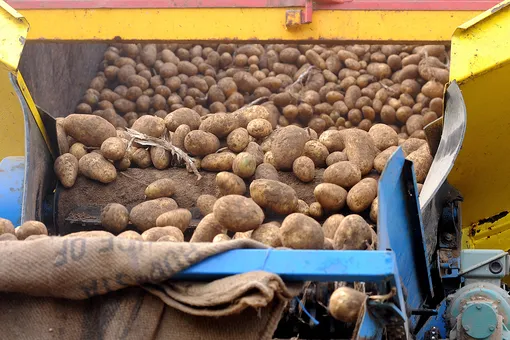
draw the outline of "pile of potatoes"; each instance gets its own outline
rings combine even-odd
[[[165,169],[175,164],[172,152],[157,146],[145,147],[132,141],[126,128],[167,141],[187,154],[200,171],[217,172],[218,197],[202,194],[195,203],[203,216],[190,242],[219,242],[234,238],[251,238],[271,246],[298,249],[373,249],[376,245],[374,225],[377,221],[377,191],[378,179],[392,153],[401,145],[406,158],[413,161],[420,189],[433,160],[422,128],[442,115],[444,86],[448,80],[448,52],[443,45],[410,46],[400,45],[355,45],[349,46],[258,44],[243,45],[227,44],[114,44],[107,49],[99,71],[73,114],[56,120],[60,154],[53,167],[63,187],[72,188],[78,175],[107,184],[115,180],[118,173],[131,167]],[[178,207],[173,198],[176,184],[169,178],[150,184],[146,191],[147,200],[129,211],[120,204],[113,203],[103,208],[102,222],[105,229],[116,235],[147,240],[183,241],[182,233],[191,221],[190,207]],[[292,187],[278,180],[280,171],[293,172],[296,178],[305,183],[320,179],[321,183],[311,188],[316,201],[310,204],[300,199]],[[124,230],[130,221],[139,232]]]

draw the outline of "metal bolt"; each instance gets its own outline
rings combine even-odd
[[[476,305],[476,309],[479,310],[483,309],[482,308],[482,306],[480,305]]]
[[[464,329],[467,333],[470,329],[471,328],[467,325],[464,325],[466,326],[463,326]]]
[[[491,326],[493,325],[489,326],[489,329],[492,333],[495,329],[495,326]]]
[[[450,233],[446,233],[444,234],[444,238],[447,242],[451,242],[453,239],[453,235]]]

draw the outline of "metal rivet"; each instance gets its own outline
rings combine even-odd
[[[467,333],[470,329],[471,328],[467,325],[464,325],[466,326],[463,326],[464,329]]]
[[[493,325],[489,326],[489,329],[492,333],[495,329],[495,326],[491,326]]]
[[[482,308],[482,306],[480,305],[476,305],[476,309],[479,310],[483,309]]]

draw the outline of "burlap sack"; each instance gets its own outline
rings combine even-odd
[[[249,240],[239,240],[214,244],[206,243],[200,244],[160,242],[154,243],[115,238],[68,238],[53,237],[27,241],[0,241],[0,339],[159,339],[163,340],[200,339],[271,339],[287,301],[299,292],[301,284],[286,285],[277,275],[261,271],[233,276],[207,283],[195,283],[168,281],[174,274],[212,255],[236,248],[264,248],[262,244]]]

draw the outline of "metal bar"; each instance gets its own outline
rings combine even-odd
[[[146,1],[138,0],[47,0],[43,1],[33,0],[8,0],[8,4],[17,9],[80,9],[115,8],[264,8],[305,7],[305,0],[249,0],[245,1],[233,0],[174,0],[170,2],[165,0]],[[390,0],[353,0],[349,1],[331,1],[327,3],[315,2],[314,10],[412,10],[445,11],[457,10],[461,11],[486,10],[497,4],[499,0],[421,0],[417,1],[405,0],[394,1]]]
[[[206,280],[254,271],[265,271],[277,274],[285,281],[354,281],[377,282],[388,280],[394,276],[395,264],[394,253],[385,251],[341,251],[319,250],[300,250],[252,249],[248,250],[232,250],[209,258],[191,267],[175,276],[176,279],[189,280],[199,279]]]
[[[127,9],[117,10],[107,9],[85,10],[74,9],[60,10],[21,10],[31,25],[28,39],[34,41],[88,42],[93,41],[174,41],[178,42],[211,41],[223,41],[234,40],[239,43],[245,41],[285,41],[306,42],[320,40],[324,43],[348,43],[352,42],[383,43],[411,42],[416,43],[448,43],[455,28],[479,13],[471,11],[440,11],[436,12],[418,11],[314,11],[312,23],[289,29],[285,25],[286,8],[253,8],[249,10],[241,8],[205,9]]]

